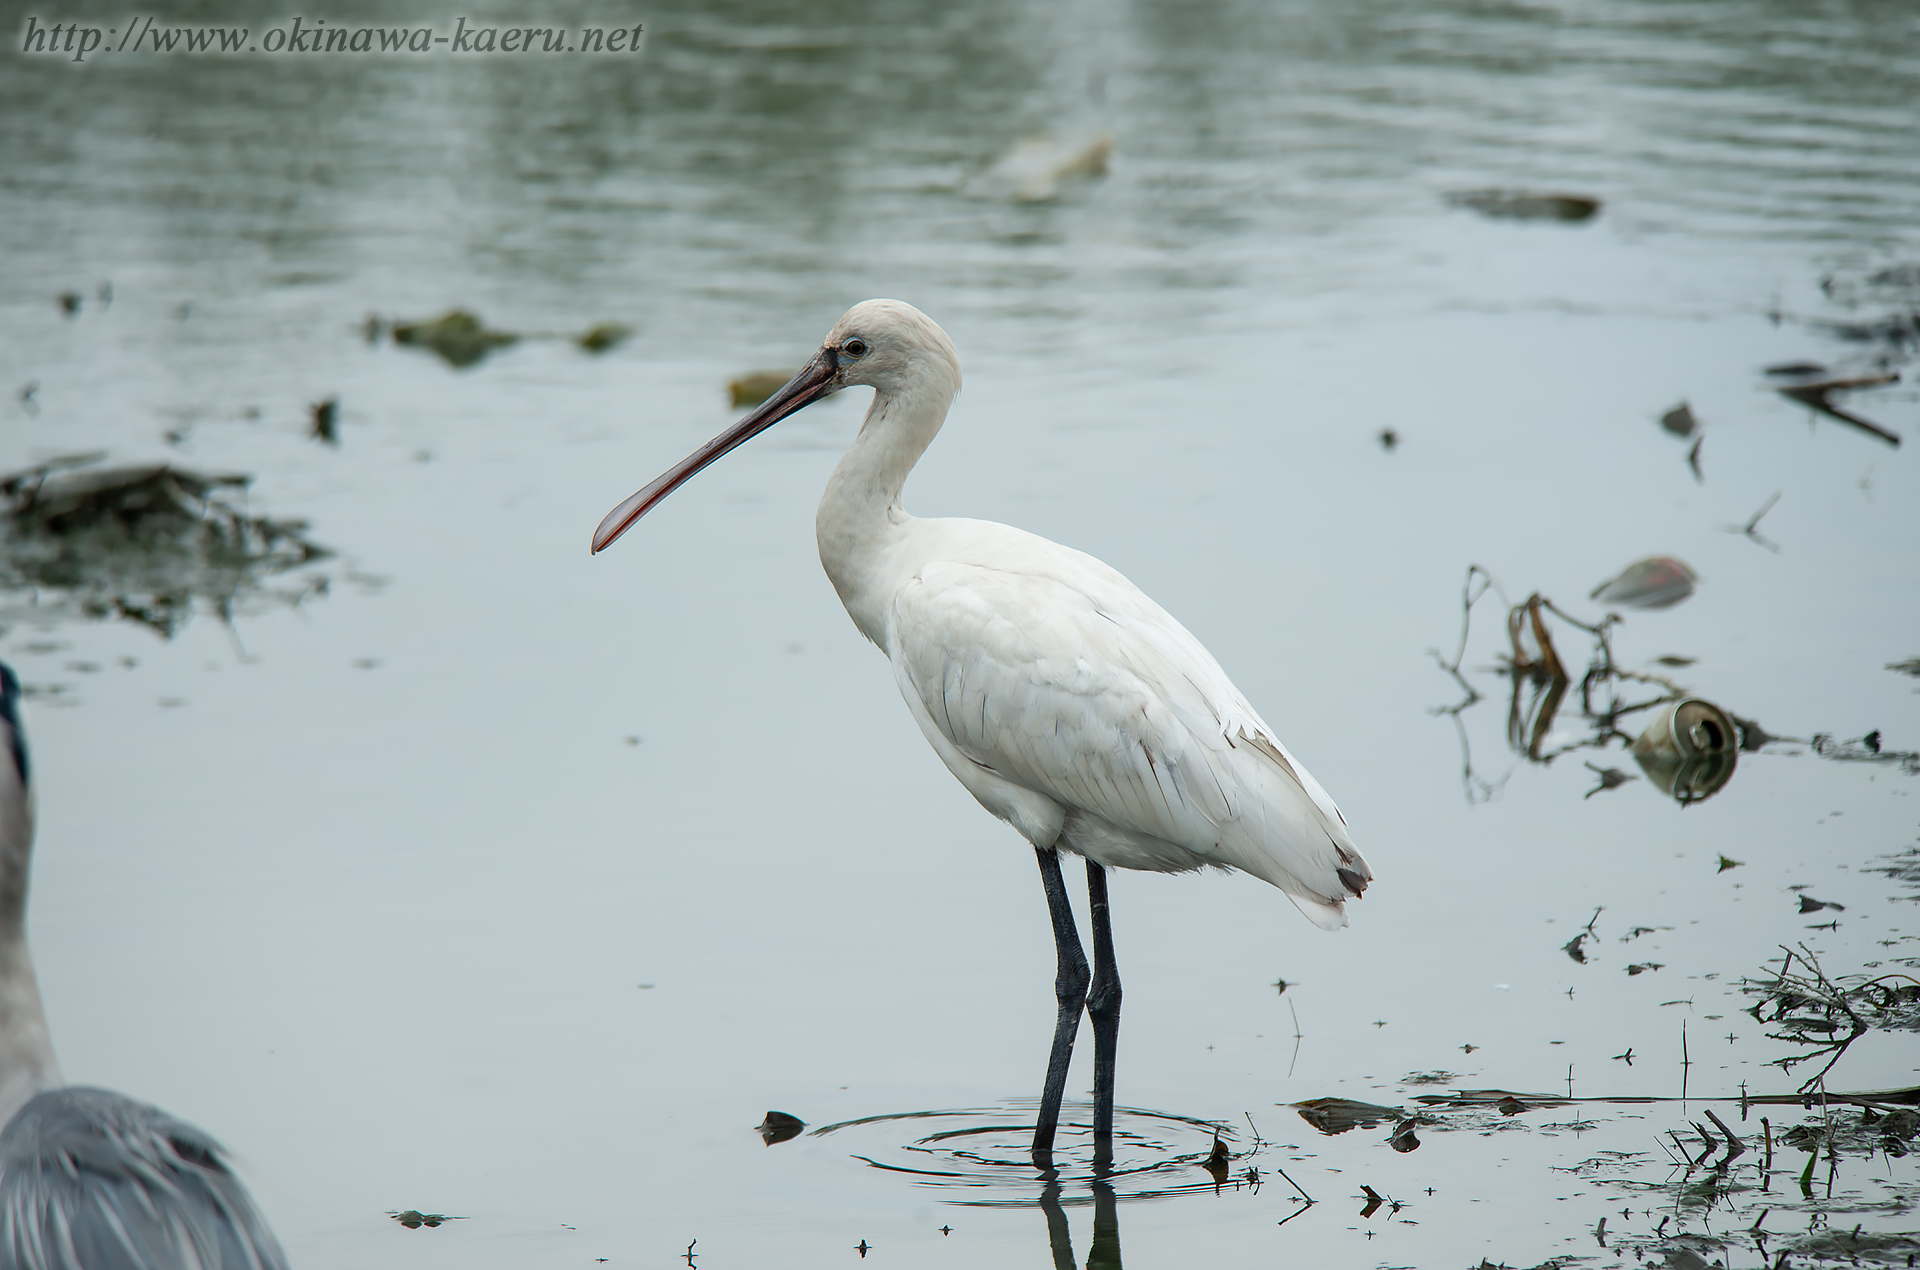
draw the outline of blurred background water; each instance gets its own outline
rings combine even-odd
[[[1618,628],[1621,663],[1696,658],[1670,675],[1773,732],[1920,748],[1913,682],[1884,667],[1919,655],[1920,509],[1908,454],[1777,395],[1762,368],[1802,360],[1854,375],[1905,364],[1920,256],[1920,13],[1901,0],[1360,4],[705,4],[682,11],[489,3],[455,11],[343,1],[315,17],[336,25],[647,25],[639,56],[30,56],[0,51],[0,465],[11,471],[77,452],[251,476],[244,513],[291,521],[330,556],[243,598],[229,623],[208,598],[171,636],[16,588],[0,650],[31,685],[41,816],[31,935],[66,1074],[149,1098],[226,1139],[299,1266],[668,1265],[742,1265],[1055,1265],[1060,1233],[1029,1170],[978,1208],[893,1171],[926,1131],[894,1120],[765,1148],[750,1128],[770,1106],[818,1125],[947,1109],[1007,1110],[1037,1092],[1051,1015],[1051,950],[1029,851],[940,770],[817,568],[811,509],[863,403],[814,406],[702,476],[602,559],[585,550],[601,514],[733,417],[724,386],[743,371],[797,366],[847,305],[877,294],[914,302],[955,337],[968,385],[907,495],[915,512],[1003,519],[1107,559],[1193,629],[1341,804],[1379,877],[1344,934],[1323,936],[1249,878],[1118,876],[1113,912],[1126,994],[1120,1101],[1258,1132],[1317,1204],[1299,1216],[1283,1184],[1214,1193],[1203,1172],[1114,1218],[1132,1264],[1445,1264],[1620,1253],[1589,1233],[1701,1228],[1699,1211],[1632,1200],[1570,1167],[1606,1148],[1652,1156],[1665,1121],[1597,1118],[1587,1131],[1438,1133],[1400,1154],[1378,1132],[1323,1139],[1282,1104],[1327,1095],[1399,1103],[1416,1072],[1517,1091],[1678,1094],[1685,1018],[1692,1093],[1792,1090],[1734,983],[1803,939],[1837,969],[1912,967],[1912,899],[1862,866],[1914,844],[1913,778],[1894,764],[1827,762],[1790,743],[1743,758],[1726,791],[1684,812],[1640,780],[1587,799],[1596,766],[1638,771],[1617,748],[1526,765],[1504,748],[1504,699],[1460,716],[1494,800],[1469,800],[1436,648],[1452,651],[1467,565],[1596,619],[1586,592],[1639,556],[1676,554],[1701,575],[1696,597]],[[1024,137],[1106,135],[1109,170],[1031,202],[981,191],[979,175]],[[631,327],[606,353],[531,337],[460,370],[385,333],[459,306],[528,337]],[[1446,197],[1492,187],[1599,198],[1581,223],[1489,218]],[[1828,1077],[1836,1090],[1915,1084],[1911,1037],[1875,1033]],[[1901,1160],[1841,1195],[1898,1226],[1915,1178]],[[206,2],[156,14],[164,24],[285,24],[279,10]],[[1849,406],[1910,437],[1920,410],[1899,384]],[[1684,399],[1702,424],[1698,480],[1659,416]],[[1501,615],[1486,607],[1464,666],[1488,692]],[[1060,1198],[1079,1254],[1095,1236],[1084,1179]],[[1798,912],[1795,888],[1848,906],[1834,929]],[[79,2],[54,19],[116,26],[137,15]],[[1362,1183],[1412,1205],[1359,1217]],[[1601,907],[1590,962],[1560,952]],[[463,1220],[406,1230],[385,1215],[409,1208]],[[1732,532],[1778,491],[1758,544]],[[333,398],[337,446],[308,435]],[[0,31],[50,18],[8,2]],[[1153,1150],[1205,1153],[1169,1129]]]

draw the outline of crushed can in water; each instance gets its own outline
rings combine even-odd
[[[1696,698],[1685,698],[1662,705],[1630,750],[1650,782],[1684,806],[1714,795],[1728,782],[1736,766],[1740,736],[1731,718],[1715,704]]]

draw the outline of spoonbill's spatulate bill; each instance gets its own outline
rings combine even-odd
[[[28,752],[19,709],[20,685],[12,669],[0,662],[0,1124],[0,1266],[8,1270],[286,1270],[280,1247],[243,1186],[225,1164],[222,1148],[202,1131],[142,1102],[99,1088],[65,1087],[52,1049],[25,934],[25,906],[34,824]]]
[[[1334,802],[1266,724],[1199,641],[1123,576],[1092,557],[1002,524],[964,519],[917,519],[903,509],[901,493],[907,476],[941,427],[961,383],[957,354],[945,331],[916,309],[897,300],[869,300],[846,312],[809,364],[759,408],[631,497],[605,518],[592,539],[596,554],[706,465],[810,403],[849,385],[876,390],[861,431],[829,480],[815,520],[821,562],[858,629],[888,656],[906,705],[941,760],[986,809],[1013,826],[1037,852],[1058,951],[1058,1020],[1033,1147],[1035,1164],[1047,1169],[1080,1011],[1087,1008],[1095,1034],[1095,1158],[1111,1158],[1114,1060],[1121,993],[1110,937],[1105,867],[1180,873],[1208,866],[1242,870],[1277,886],[1322,929],[1345,926],[1345,901],[1360,896],[1372,876]],[[1061,849],[1086,859],[1096,960],[1090,977],[1059,870]]]

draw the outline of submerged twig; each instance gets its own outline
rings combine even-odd
[[[1776,491],[1749,519],[1744,526],[1722,525],[1716,526],[1719,530],[1744,536],[1765,548],[1777,554],[1780,550],[1779,545],[1761,536],[1757,531],[1757,526],[1760,521],[1782,497],[1782,491]]]

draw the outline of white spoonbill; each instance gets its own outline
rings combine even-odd
[[[1036,1166],[1048,1168],[1072,1047],[1084,1004],[1095,1035],[1095,1158],[1111,1158],[1114,1064],[1121,993],[1111,942],[1105,867],[1181,873],[1209,866],[1242,870],[1277,886],[1323,930],[1345,926],[1344,901],[1360,896],[1372,876],[1332,799],[1285,747],[1199,641],[1122,575],[1090,556],[1008,526],[972,519],[915,519],[901,504],[906,477],[937,434],[961,385],[958,357],[945,331],[908,303],[882,299],[861,303],[843,315],[810,363],[759,408],[614,509],[593,535],[596,554],[703,467],[799,409],[842,388],[866,384],[876,391],[860,432],[827,483],[815,522],[821,561],[855,625],[888,656],[908,709],[941,760],[987,810],[1013,826],[1037,852],[1056,942],[1058,1019],[1032,1151]],[[1095,959],[1091,982],[1060,872],[1061,849],[1086,858]]]
[[[10,1270],[286,1270],[284,1254],[244,1187],[224,1163],[222,1148],[204,1132],[153,1107],[106,1089],[65,1086],[54,1057],[25,935],[25,908],[34,824],[28,753],[19,711],[20,686],[12,669],[0,662],[0,1124],[0,1266]]]

